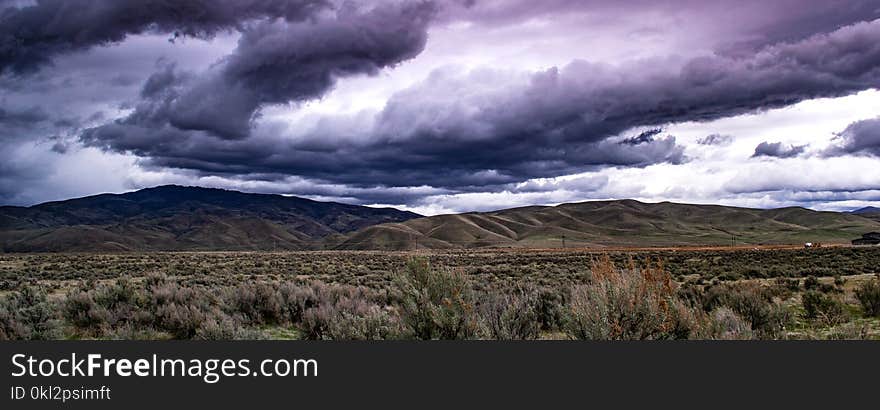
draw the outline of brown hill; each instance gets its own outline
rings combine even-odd
[[[713,205],[691,205],[664,202],[652,204],[630,200],[575,203],[549,207],[532,206],[491,212],[433,216],[394,223],[371,226],[344,236],[336,235],[326,239],[324,247],[334,249],[387,249],[391,250],[495,247],[562,247],[564,242],[568,247],[637,246],[683,246],[741,244],[772,244],[814,242],[845,243],[863,233],[880,229],[880,222],[852,214],[815,211],[796,207],[764,210]]]

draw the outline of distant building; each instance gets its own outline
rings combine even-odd
[[[858,239],[852,240],[852,245],[880,245],[880,233],[876,232],[870,232],[872,233],[867,233],[863,235],[863,237]]]

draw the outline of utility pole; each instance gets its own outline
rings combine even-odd
[[[565,249],[566,247],[565,236],[563,233],[561,237],[562,243],[562,248]]]

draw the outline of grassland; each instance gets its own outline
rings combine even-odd
[[[880,271],[880,248],[839,247],[814,249],[741,247],[737,248],[570,250],[504,250],[405,252],[329,251],[293,252],[208,252],[77,254],[0,254],[0,337],[11,338],[311,338],[315,339],[478,338],[880,338],[880,321],[859,296],[877,282]],[[637,312],[658,321],[650,333],[607,333],[588,320],[594,312],[578,310],[614,293],[609,286],[656,293],[636,299],[666,301]],[[629,277],[647,281],[640,284],[628,283]],[[605,304],[612,308],[622,301],[608,300]]]

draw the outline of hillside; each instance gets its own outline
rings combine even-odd
[[[867,218],[875,220],[880,222],[880,208],[876,207],[865,207],[852,211],[851,213]]]
[[[880,229],[880,223],[857,215],[832,212],[820,212],[796,207],[766,210],[710,205],[695,205],[668,203],[649,204],[631,200],[573,203],[550,207],[533,206],[492,212],[443,215],[414,219],[401,223],[393,223],[371,226],[344,236],[327,237],[325,247],[336,249],[422,249],[469,248],[495,246],[506,247],[563,247],[563,237],[566,247],[633,246],[667,246],[800,243],[807,242],[846,243],[866,232]]]
[[[324,236],[354,231],[378,223],[407,221],[420,215],[389,208],[381,209],[276,195],[253,194],[217,189],[175,186],[161,186],[123,194],[105,194],[26,207],[0,207],[0,249],[7,252],[19,251],[217,250],[300,249],[310,249]]]

